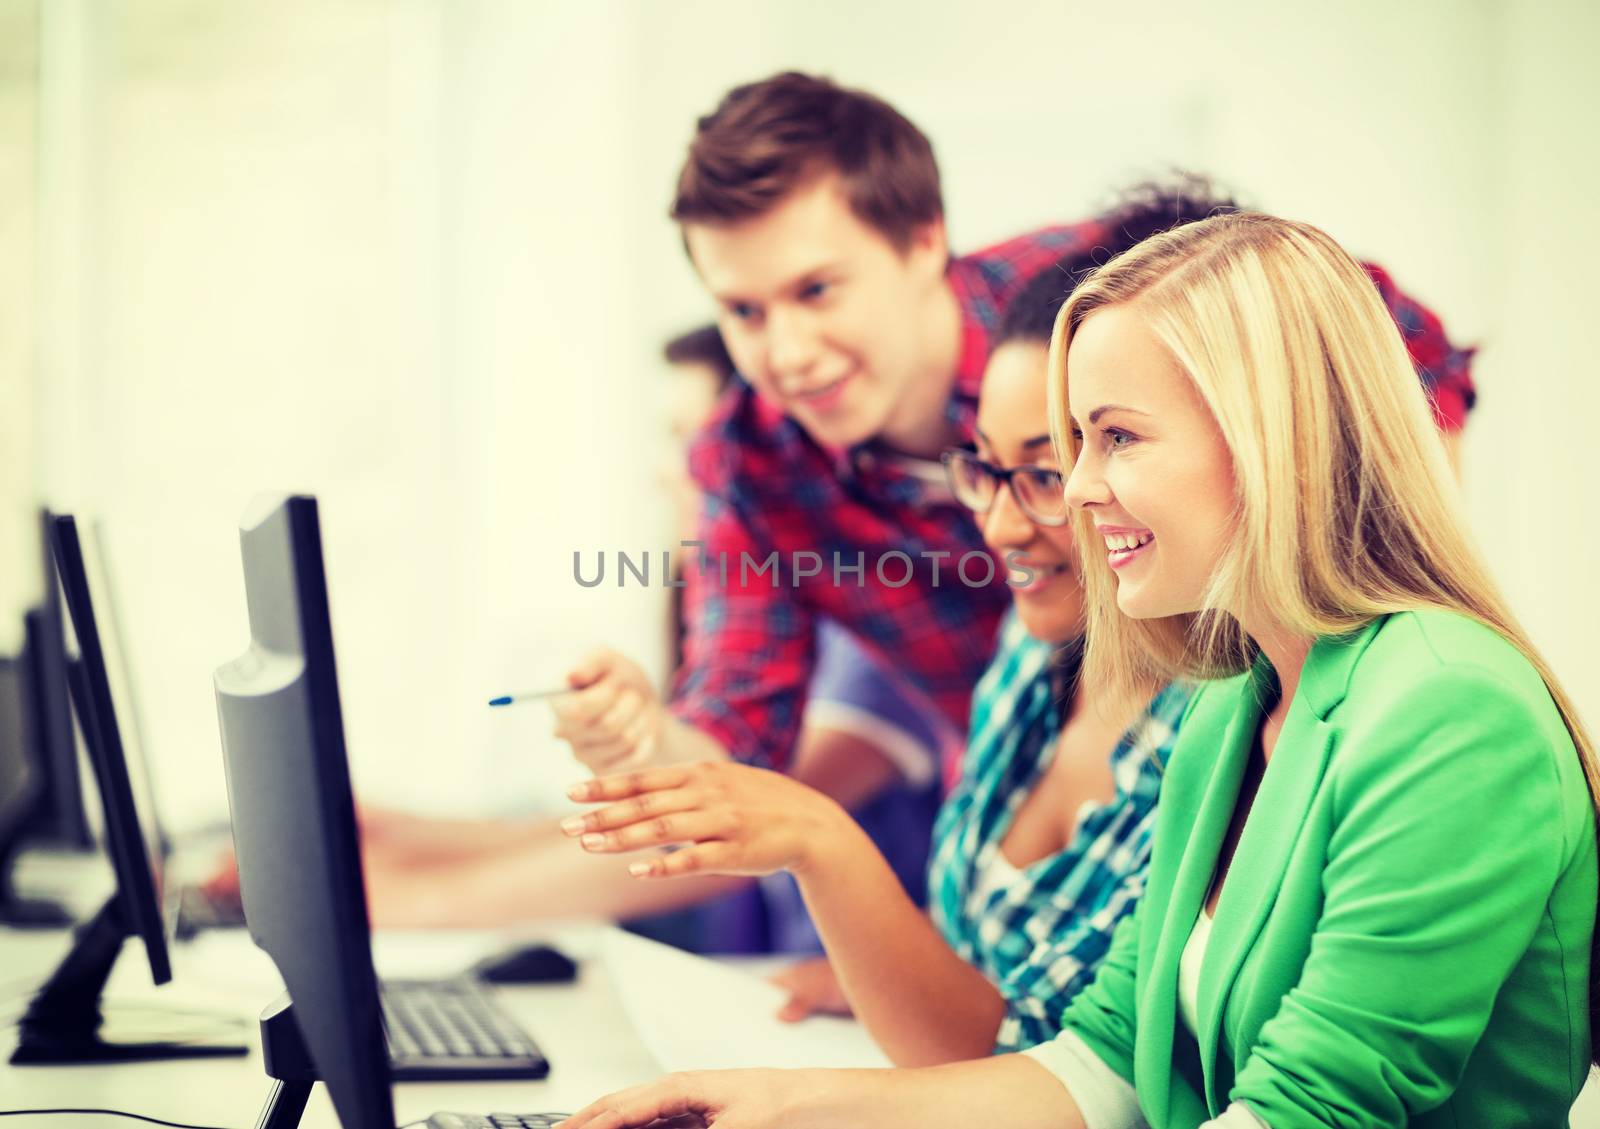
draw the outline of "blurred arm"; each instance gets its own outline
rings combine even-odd
[[[629,857],[598,857],[580,852],[551,819],[523,828],[520,839],[504,849],[485,852],[471,859],[421,867],[378,850],[365,852],[364,863],[370,913],[375,926],[412,928],[491,927],[534,920],[623,919],[683,908],[745,887],[749,879],[702,875],[676,883],[641,883],[628,874]]]

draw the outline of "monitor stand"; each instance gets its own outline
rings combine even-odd
[[[17,852],[0,848],[0,925],[15,929],[31,929],[62,928],[72,924],[72,917],[68,910],[59,902],[20,896],[14,890],[14,868]]]
[[[100,996],[129,931],[124,922],[119,894],[115,895],[75,933],[73,945],[56,970],[35,995],[19,1024],[19,1042],[10,1060],[13,1065],[59,1064],[238,1055],[248,1052],[243,1044],[223,1044],[212,1040],[190,1043],[109,1041],[101,1038]]]
[[[71,924],[71,914],[58,902],[17,896],[10,893],[0,901],[0,925],[15,929],[41,929],[60,928]]]
[[[24,851],[20,836],[16,836],[8,845],[0,845],[0,925],[15,929],[61,929],[72,925],[74,920],[69,910],[59,901],[27,897],[17,893],[15,877],[18,861]]]
[[[260,1025],[264,1070],[274,1081],[254,1129],[297,1129],[313,1085],[320,1079],[292,1011],[292,1001],[285,991],[261,1014]]]

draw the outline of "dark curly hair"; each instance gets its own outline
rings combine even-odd
[[[1032,279],[1013,299],[1004,312],[995,345],[1017,340],[1049,343],[1058,311],[1072,291],[1099,266],[1156,234],[1215,215],[1241,211],[1241,206],[1232,198],[1219,192],[1207,178],[1181,172],[1168,179],[1143,182],[1121,192],[1112,208],[1098,218],[1106,230],[1106,238],[1093,246],[1070,253]]]

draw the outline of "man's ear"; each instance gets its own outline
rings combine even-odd
[[[944,218],[940,216],[913,229],[907,249],[907,258],[927,263],[933,273],[942,276],[948,262],[950,252]]]

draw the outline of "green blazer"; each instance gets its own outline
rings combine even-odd
[[[1153,1129],[1192,1129],[1239,1100],[1273,1129],[1310,1126],[1564,1127],[1590,1060],[1589,969],[1598,894],[1594,810],[1573,743],[1537,671],[1501,636],[1462,616],[1423,611],[1386,616],[1347,636],[1321,639],[1311,650],[1223,886],[1201,972],[1197,1040],[1176,1013],[1179,960],[1207,893],[1261,720],[1261,699],[1276,687],[1269,663],[1201,690],[1183,723],[1162,791],[1145,900],[1119,930],[1098,976],[1066,1012],[1063,1024],[1133,1086]]]

